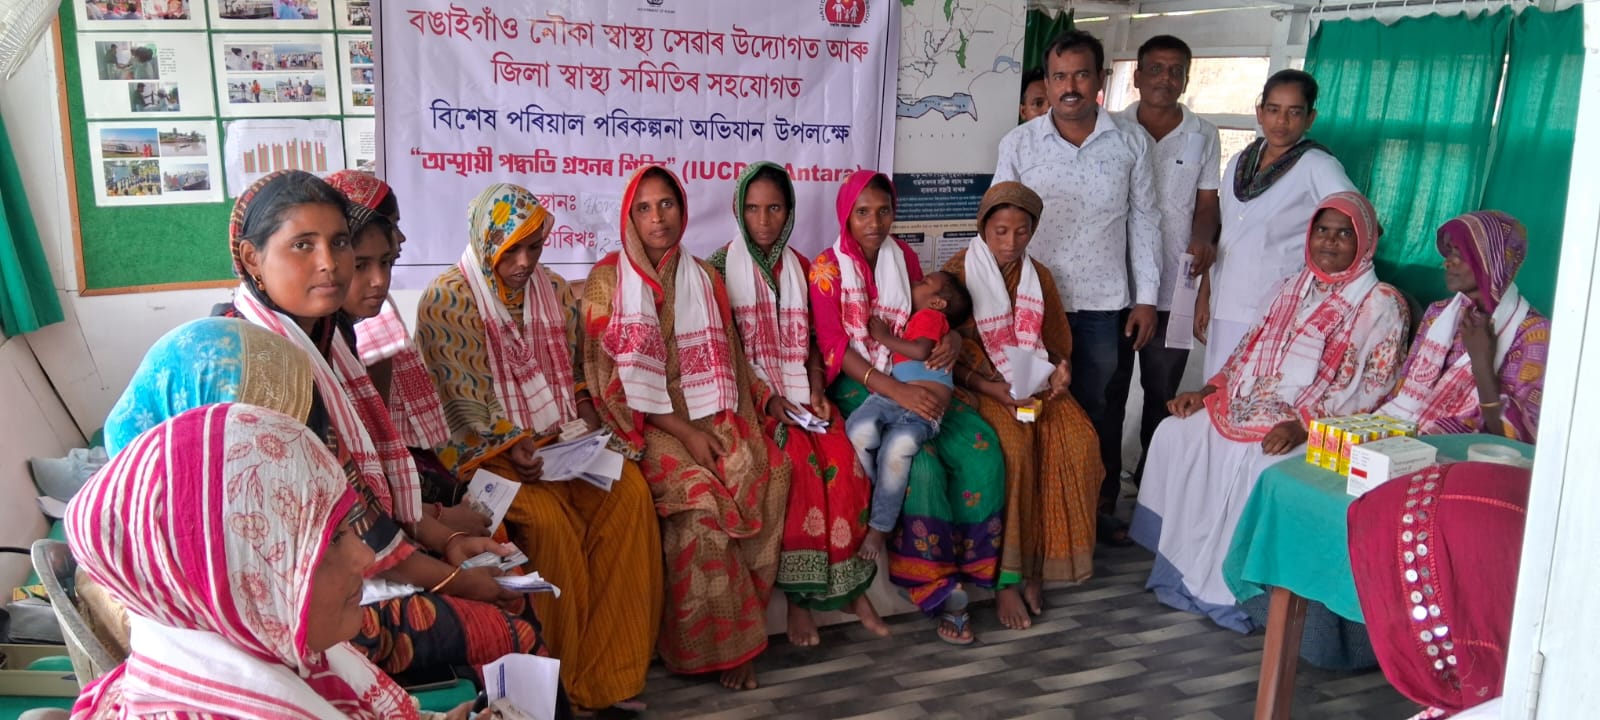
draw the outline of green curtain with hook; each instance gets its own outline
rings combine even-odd
[[[1436,228],[1452,216],[1478,208],[1488,174],[1495,108],[1505,63],[1511,15],[1505,10],[1492,14],[1408,17],[1388,26],[1372,19],[1323,22],[1308,46],[1306,67],[1322,88],[1316,104],[1317,115],[1309,136],[1325,144],[1342,163],[1352,182],[1371,199],[1385,231],[1377,251],[1378,274],[1425,304],[1446,295],[1435,240]]]
[[[1529,251],[1516,279],[1520,292],[1536,307],[1549,312],[1553,300],[1563,231],[1585,51],[1583,40],[1583,5],[1555,13],[1526,10],[1517,16],[1512,27],[1509,63],[1494,155],[1480,208],[1501,210],[1518,218],[1528,229]]]
[[[30,332],[49,324],[62,321],[63,316],[50,271],[28,203],[23,183],[10,142],[5,132],[4,123],[0,119],[0,332],[7,336]]]

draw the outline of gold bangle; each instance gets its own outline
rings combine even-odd
[[[1502,407],[1502,402],[1498,401],[1487,403],[1479,403],[1480,409],[1496,409]]]
[[[863,376],[862,383],[864,388],[871,392],[870,384],[870,378],[875,369],[876,368],[869,367]]]
[[[451,542],[458,537],[470,535],[465,531],[457,531],[448,536],[440,548],[440,553],[442,554],[446,553]]]
[[[430,593],[438,593],[449,583],[459,575],[463,568],[461,567],[456,567],[449,575],[429,590]]]
[[[575,402],[575,406],[579,404],[587,402],[593,405],[594,401],[592,396],[583,396],[585,397],[578,398]]]

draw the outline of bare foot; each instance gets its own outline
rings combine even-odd
[[[1042,587],[1043,581],[1039,579],[1026,580],[1023,586],[1023,599],[1030,614],[1036,616],[1042,614],[1043,607],[1042,602]]]
[[[799,606],[791,602],[788,606],[787,617],[787,635],[791,644],[801,647],[814,647],[820,645],[820,636],[814,619],[810,610]]]
[[[1016,630],[1023,630],[1031,627],[1031,621],[1028,610],[1024,604],[1017,585],[1013,585],[996,592],[996,601],[999,618],[1002,624],[1009,629]]]
[[[751,661],[723,672],[721,676],[721,684],[730,689],[737,690],[752,690],[758,687],[753,661]]]
[[[891,631],[878,614],[868,598],[863,594],[850,604],[844,608],[845,612],[857,615],[861,625],[878,637],[887,637],[891,636]]]
[[[858,551],[858,556],[867,560],[875,560],[884,552],[886,543],[886,533],[870,527]]]

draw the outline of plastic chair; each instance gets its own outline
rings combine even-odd
[[[74,591],[74,581],[77,565],[66,543],[42,538],[31,545],[31,556],[35,570],[45,588],[61,628],[76,679],[82,688],[119,664],[101,643],[79,612]]]

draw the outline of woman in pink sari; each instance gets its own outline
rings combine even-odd
[[[974,642],[963,584],[993,589],[997,579],[1005,502],[1004,460],[995,432],[974,408],[958,399],[942,408],[932,393],[918,386],[897,381],[891,374],[891,354],[868,335],[869,319],[880,318],[897,333],[907,324],[911,307],[911,285],[922,278],[922,270],[911,250],[888,233],[894,217],[894,191],[886,175],[858,170],[841,186],[836,207],[841,231],[836,242],[813,261],[809,277],[813,326],[833,401],[847,417],[876,392],[905,408],[940,423],[939,433],[912,462],[900,524],[888,543],[891,577],[927,615],[938,615],[940,639],[961,646]],[[948,357],[952,362],[960,347],[959,334],[949,334]],[[942,347],[929,358],[930,367],[941,356]]]
[[[339,462],[301,420],[249,405],[217,404],[190,410],[140,435],[84,487],[69,506],[65,522],[72,553],[90,577],[130,611],[131,654],[125,662],[87,687],[73,709],[74,719],[165,717],[297,718],[344,717],[371,720],[418,718],[418,709],[404,691],[346,641],[362,628],[362,575],[375,556],[351,527],[363,509]]]

